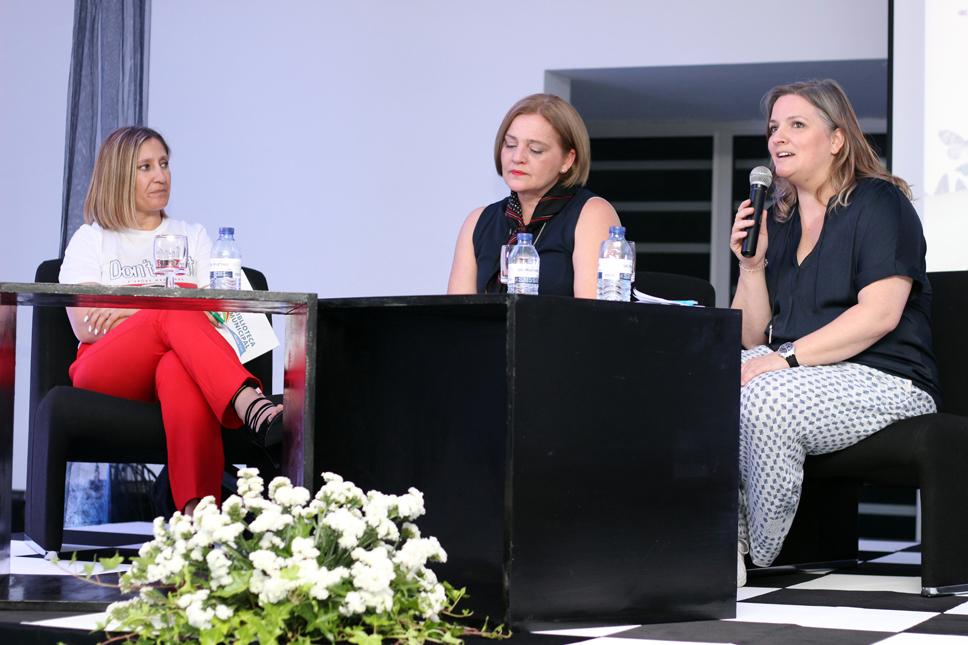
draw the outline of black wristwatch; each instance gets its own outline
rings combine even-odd
[[[795,354],[795,348],[794,344],[790,342],[787,342],[780,345],[776,351],[781,357],[785,359],[788,364],[791,368],[795,368],[799,366],[799,364]]]

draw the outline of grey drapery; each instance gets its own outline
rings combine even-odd
[[[147,78],[150,0],[75,0],[74,33],[69,85],[60,255],[72,235],[83,222],[83,207],[98,146],[109,133],[121,125],[143,125],[147,103]]]
[[[60,253],[61,257],[72,235],[83,222],[83,206],[99,145],[110,132],[123,125],[142,125],[146,114],[150,0],[75,0],[73,44],[69,82]],[[116,469],[105,464],[72,464],[68,464],[65,527],[106,523],[111,517],[111,480],[107,475]]]

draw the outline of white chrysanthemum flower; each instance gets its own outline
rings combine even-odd
[[[406,520],[412,520],[423,515],[425,512],[424,500],[423,493],[416,488],[410,487],[407,494],[397,497],[396,501],[397,511],[400,518]]]
[[[215,610],[211,608],[206,608],[202,603],[193,603],[187,607],[186,612],[187,619],[190,625],[200,630],[206,629],[211,627],[211,621],[215,614]]]
[[[166,521],[164,518],[159,516],[153,520],[153,535],[156,540],[164,540],[168,534],[168,529]]]
[[[430,620],[438,620],[440,612],[446,607],[447,603],[446,593],[443,586],[439,584],[434,584],[429,591],[423,591],[418,594],[418,606],[423,616]]]
[[[170,535],[176,540],[187,540],[194,532],[194,528],[192,518],[176,512],[172,517],[170,524]]]
[[[410,522],[404,522],[401,527],[401,532],[403,538],[410,539],[420,538],[421,534],[419,528],[414,524]]]
[[[232,577],[230,573],[231,562],[221,549],[216,549],[209,552],[206,557],[206,563],[210,572],[210,583],[213,589],[229,585],[232,581]]]
[[[263,487],[264,483],[261,477],[258,476],[258,470],[254,468],[243,468],[238,471],[238,482],[237,487],[238,493],[246,502],[251,498],[260,498],[263,491]]]
[[[344,567],[337,567],[331,570],[324,568],[320,568],[316,571],[315,578],[310,589],[310,595],[314,598],[321,600],[325,600],[329,597],[331,588],[340,583],[349,576],[349,570]]]
[[[306,560],[314,560],[319,555],[319,551],[315,546],[315,542],[313,538],[307,537],[295,537],[291,543],[291,550],[293,559]]]
[[[277,577],[270,577],[265,580],[263,588],[259,595],[259,605],[274,604],[286,599],[290,590],[294,586],[292,581]]]
[[[234,614],[233,610],[229,607],[222,604],[218,604],[215,608],[215,616],[220,620],[225,621],[232,617]]]
[[[413,573],[424,567],[428,561],[446,562],[446,554],[436,537],[425,538],[416,538],[408,540],[393,557],[393,561],[408,572],[408,577],[413,577]]]
[[[281,549],[286,545],[281,538],[275,534],[267,532],[262,535],[258,545],[259,549],[267,550],[275,548],[276,549]]]
[[[176,603],[181,609],[185,609],[194,603],[202,603],[209,597],[209,590],[200,590],[196,592],[184,594],[176,599]]]
[[[366,609],[366,603],[365,603],[362,595],[358,592],[351,591],[347,593],[344,599],[344,603],[339,608],[339,612],[344,615],[351,615],[364,613]]]
[[[368,551],[361,548],[354,549],[351,555],[356,561],[351,567],[350,571],[354,587],[361,592],[364,604],[372,607],[378,611],[387,611],[386,599],[389,595],[391,608],[393,592],[390,586],[395,576],[394,566],[385,548],[378,547]]]
[[[213,496],[209,495],[204,497],[199,501],[194,510],[191,519],[197,526],[201,520],[207,516],[212,514],[219,515],[220,511]]]
[[[394,542],[399,538],[399,532],[396,525],[389,517],[392,509],[396,506],[396,497],[385,495],[376,491],[369,491],[367,495],[367,501],[363,509],[366,524],[376,530],[378,539]]]
[[[214,542],[229,545],[234,545],[236,540],[245,530],[245,525],[240,522],[234,522],[216,529],[213,534]]]
[[[252,552],[249,556],[249,559],[255,568],[263,571],[271,576],[277,575],[285,562],[278,556],[270,551],[261,549]]]
[[[282,488],[292,486],[290,479],[284,476],[276,476],[270,483],[268,487],[268,493],[270,498],[272,498],[276,491]]]
[[[345,508],[339,508],[328,513],[324,516],[322,521],[324,525],[339,533],[338,545],[346,549],[355,548],[366,529],[366,523],[359,517],[350,510]]]
[[[300,486],[279,488],[273,498],[276,503],[288,508],[299,508],[306,504],[310,498],[310,492],[305,488]]]
[[[281,508],[274,504],[263,509],[261,513],[249,524],[249,530],[257,534],[267,532],[276,532],[281,530],[293,522],[293,516],[281,512]]]
[[[326,483],[320,489],[316,494],[315,499],[337,505],[362,506],[366,501],[366,497],[361,489],[349,482],[345,482],[340,476],[333,473],[323,472],[322,476]]]
[[[233,494],[224,501],[222,505],[222,512],[227,515],[234,521],[241,519],[245,511],[242,498]]]
[[[255,569],[252,574],[249,581],[249,591],[254,594],[258,594],[261,593],[268,578],[261,570]]]

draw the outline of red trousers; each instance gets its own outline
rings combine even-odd
[[[167,444],[169,476],[175,506],[181,510],[192,499],[213,495],[219,502],[224,459],[220,427],[237,428],[243,424],[231,405],[232,398],[244,384],[259,386],[259,382],[241,364],[236,354],[203,312],[156,310],[141,310],[115,327],[96,343],[81,345],[69,372],[73,386],[127,399],[160,403]]]

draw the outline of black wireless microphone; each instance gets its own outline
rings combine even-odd
[[[747,229],[747,237],[742,241],[741,254],[745,257],[755,257],[761,222],[761,216],[768,190],[772,183],[773,178],[771,170],[764,166],[758,166],[751,171],[749,179],[750,183],[750,199],[753,210],[753,225]]]

